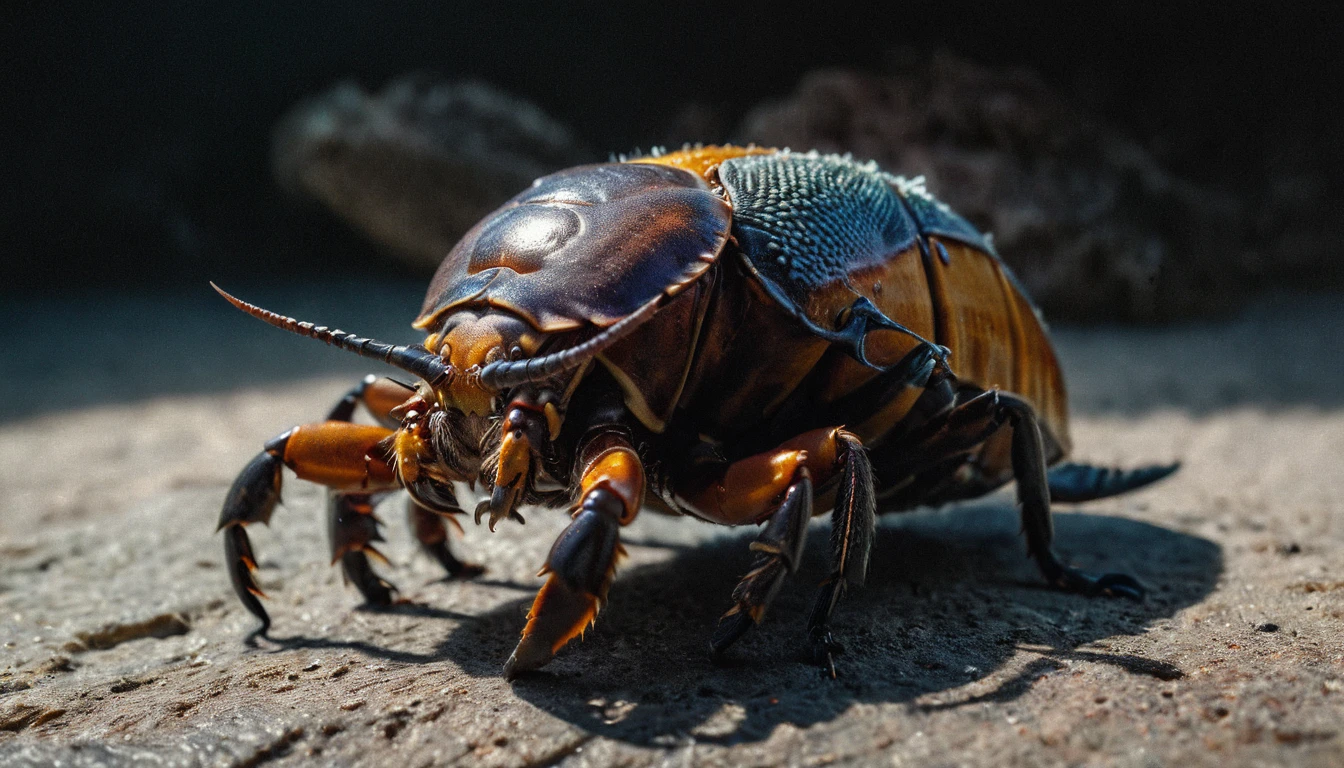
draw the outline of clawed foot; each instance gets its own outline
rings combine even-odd
[[[444,579],[448,581],[469,580],[474,579],[486,573],[487,569],[483,564],[461,562],[456,571],[450,571]]]
[[[844,646],[836,640],[828,626],[822,625],[811,630],[810,635],[809,662],[818,666],[833,679],[837,678],[834,657],[844,652]]]
[[[441,540],[437,542],[428,543],[422,542],[422,549],[442,566],[446,574],[443,581],[456,581],[473,579],[485,573],[487,569],[484,565],[464,561],[456,557],[448,547],[446,540]]]
[[[716,661],[721,661],[727,649],[755,625],[748,612],[740,611],[728,613],[721,618],[711,638],[710,643],[711,656]]]
[[[1090,596],[1122,597],[1137,601],[1143,601],[1146,590],[1134,577],[1120,573],[1111,573],[1099,575],[1091,574],[1070,567],[1060,566],[1057,574],[1050,578],[1052,585],[1063,590]]]
[[[367,605],[380,608],[392,605],[397,599],[399,592],[396,586],[381,577],[372,570],[366,552],[372,554],[386,564],[386,559],[369,546],[362,551],[345,552],[340,559],[344,575],[349,582],[353,583],[366,600]]]

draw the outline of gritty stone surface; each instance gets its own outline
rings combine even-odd
[[[1011,494],[881,520],[868,585],[843,601],[835,625],[847,646],[834,682],[799,661],[808,607],[825,562],[825,520],[814,522],[804,566],[781,593],[766,622],[717,667],[707,658],[707,637],[746,567],[751,530],[730,530],[646,513],[623,533],[629,552],[597,626],[543,671],[509,685],[499,675],[539,581],[533,574],[566,520],[562,512],[530,511],[526,526],[468,527],[457,549],[490,569],[474,582],[450,582],[412,546],[397,499],[383,507],[391,566],[379,569],[401,588],[402,603],[386,611],[364,607],[328,561],[321,490],[290,478],[272,526],[251,528],[275,625],[269,638],[246,639],[256,623],[231,592],[214,523],[226,486],[263,440],[297,422],[318,418],[365,366],[307,342],[219,316],[204,295],[160,304],[104,296],[75,307],[34,301],[25,307],[29,332],[0,369],[0,393],[31,407],[4,412],[0,430],[0,763],[7,765],[217,765],[302,764],[526,766],[563,765],[1339,765],[1344,757],[1344,494],[1339,457],[1344,454],[1344,309],[1339,297],[1284,298],[1229,321],[1158,330],[1062,329],[1055,333],[1072,389],[1078,457],[1106,464],[1184,460],[1183,470],[1161,486],[1121,498],[1057,509],[1057,546],[1085,568],[1130,571],[1152,589],[1145,603],[1083,598],[1047,590],[1025,555]],[[97,318],[135,317],[116,331],[140,368],[70,356],[70,338],[98,338]],[[337,289],[312,318],[379,332],[389,308],[334,301]],[[186,359],[167,355],[179,333],[196,340],[194,366],[179,380],[148,369]],[[405,292],[402,319],[419,303],[410,288],[372,286],[391,299]]]

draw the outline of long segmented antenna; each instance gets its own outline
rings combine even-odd
[[[316,339],[325,343],[365,357],[378,360],[411,373],[435,387],[443,386],[456,375],[455,369],[438,355],[419,345],[392,345],[339,330],[304,322],[263,309],[233,296],[211,281],[210,286],[236,308],[273,326],[306,337]]]
[[[649,302],[630,315],[577,346],[539,357],[513,361],[498,361],[485,366],[480,373],[480,380],[483,386],[498,390],[524,383],[538,381],[577,367],[595,356],[633,331],[657,310],[662,297],[656,300]]]

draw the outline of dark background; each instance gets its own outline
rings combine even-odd
[[[994,68],[1029,67],[1060,93],[1135,138],[1177,176],[1236,189],[1254,188],[1275,163],[1325,169],[1326,198],[1341,200],[1339,28],[1324,12],[1297,5],[1239,11],[1195,1],[1148,6],[1111,1],[1078,5],[925,3],[811,6],[806,12],[771,3],[723,8],[715,2],[608,6],[582,3],[290,2],[237,1],[184,8],[163,4],[8,3],[0,22],[0,47],[4,52],[0,231],[6,254],[0,293],[41,294],[190,285],[206,279],[288,277],[353,270],[394,274],[402,269],[330,215],[286,200],[271,180],[268,153],[271,127],[294,102],[349,77],[370,89],[413,69],[482,79],[537,103],[604,155],[665,140],[667,126],[694,103],[726,133],[753,104],[788,94],[806,71],[835,66],[881,71],[896,46],[951,53]],[[1338,274],[1306,278],[1338,282]]]

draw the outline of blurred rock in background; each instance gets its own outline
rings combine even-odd
[[[1341,235],[1326,198],[1324,182],[1285,148],[1265,165],[1282,173],[1249,196],[1220,184],[1179,179],[1136,141],[1060,96],[1028,69],[992,70],[951,54],[897,50],[884,73],[826,68],[807,74],[788,97],[755,105],[730,135],[732,142],[855,154],[906,176],[925,175],[929,188],[987,233],[1049,317],[1073,320],[1161,321],[1204,315],[1239,303],[1269,281],[1282,282],[1293,274],[1330,272]],[[428,275],[467,228],[540,175],[595,158],[569,130],[527,102],[480,82],[454,83],[408,74],[371,95],[349,82],[296,106],[274,131],[273,160],[277,182],[286,190],[320,201],[374,241]],[[661,135],[714,141],[726,134],[724,116],[703,103],[691,102],[676,111]]]
[[[391,252],[406,259],[415,270],[430,274],[455,243],[478,220],[546,173],[596,159],[575,140],[571,132],[532,104],[481,82],[446,82],[415,73],[395,79],[374,95],[366,92],[355,83],[343,82],[321,95],[303,101],[284,117],[273,134],[272,156],[275,179],[288,192],[320,201]]]
[[[1174,178],[1140,145],[1061,98],[1028,70],[995,71],[945,53],[925,57],[909,50],[895,57],[890,73],[872,74],[846,70],[821,70],[807,75],[789,97],[760,105],[749,113],[735,134],[738,141],[853,154],[907,176],[925,175],[928,189],[992,236],[996,247],[1050,317],[1152,321],[1201,314],[1235,302],[1259,280],[1258,263],[1249,248],[1250,225],[1245,203],[1223,190]]]
[[[766,3],[727,4],[684,0],[672,14],[656,6],[577,11],[570,4],[522,3],[504,10],[490,4],[310,0],[281,4],[252,0],[175,9],[156,3],[20,2],[0,20],[0,45],[9,55],[0,80],[0,242],[5,245],[0,304],[8,298],[114,291],[208,291],[207,278],[230,284],[333,277],[418,279],[473,219],[544,171],[653,145],[745,139],[854,152],[905,175],[926,174],[930,188],[990,231],[1054,320],[1157,320],[1236,311],[1248,291],[1344,287],[1344,113],[1335,107],[1344,82],[1335,24],[1315,5],[1209,10],[1197,0],[1150,4],[1097,0],[1086,15],[1052,4],[833,4],[801,14]]]

